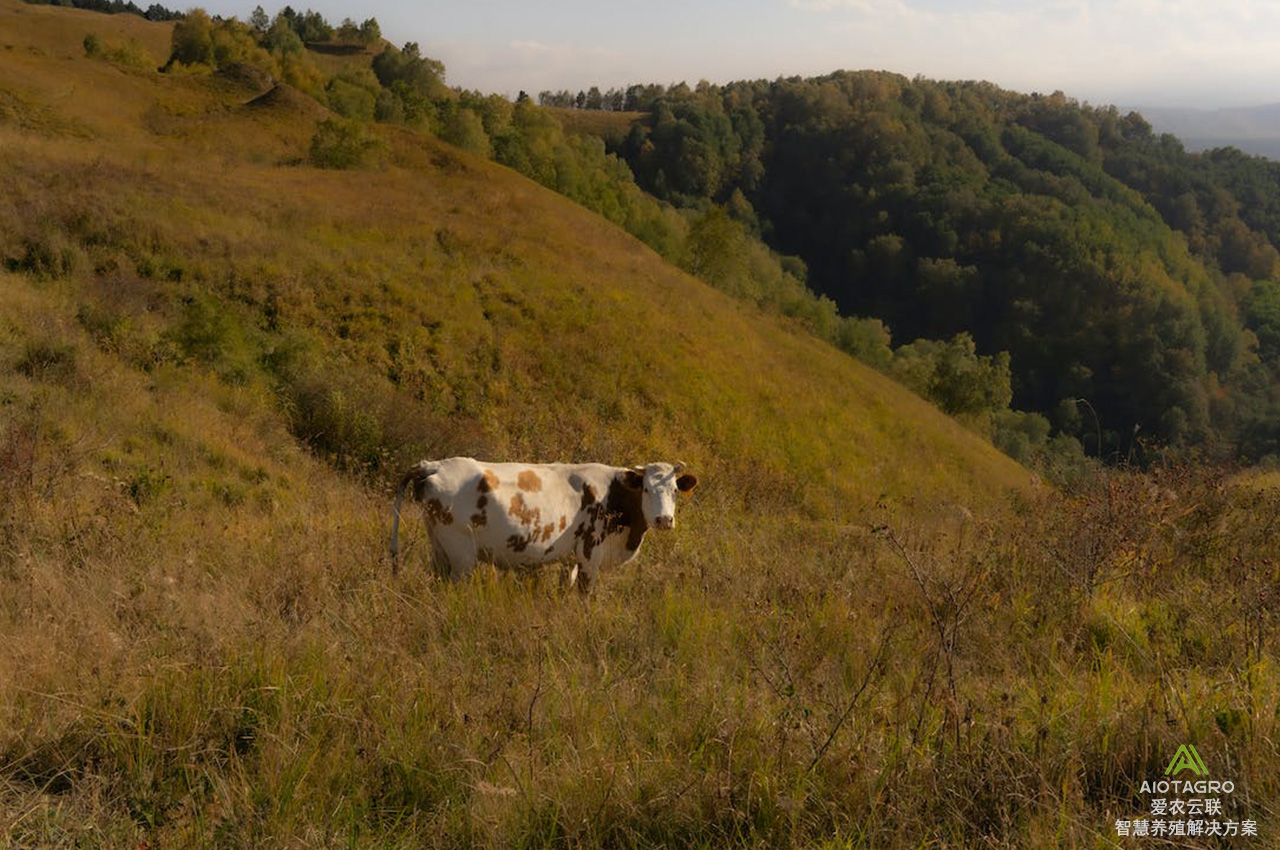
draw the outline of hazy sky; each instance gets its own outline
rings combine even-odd
[[[384,36],[397,44],[417,40],[425,54],[444,61],[449,84],[512,95],[521,90],[607,88],[633,82],[714,81],[819,74],[838,69],[881,69],[942,79],[985,79],[1021,92],[1060,90],[1088,102],[1154,106],[1236,106],[1280,101],[1280,0],[823,0],[645,0],[623,3],[610,0],[472,0],[468,2],[404,2],[400,0],[299,0],[294,8],[315,8],[329,19],[377,17]],[[257,0],[211,0],[205,6],[210,12],[246,18]],[[278,7],[262,4],[273,15]]]

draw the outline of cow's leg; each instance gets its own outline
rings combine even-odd
[[[433,551],[436,573],[440,577],[446,577],[455,582],[462,581],[470,575],[476,564],[476,552],[470,541],[458,539],[456,535],[438,533],[433,540]]]
[[[451,578],[455,583],[464,580],[474,571],[477,561],[474,549],[469,547],[460,546],[450,553]]]
[[[439,540],[433,537],[431,541],[432,545],[432,565],[434,574],[439,578],[443,578],[451,575],[452,565],[446,549]]]
[[[591,568],[586,564],[580,564],[575,566],[576,580],[576,586],[580,594],[584,596],[590,593],[595,574],[595,569]]]

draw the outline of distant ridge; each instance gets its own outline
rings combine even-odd
[[[1214,148],[1231,146],[1251,154],[1280,160],[1280,102],[1250,107],[1237,107],[1211,110],[1153,107],[1136,107],[1157,132],[1168,133],[1178,137],[1190,152],[1199,152]]]

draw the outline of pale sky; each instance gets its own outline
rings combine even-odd
[[[458,2],[387,0],[301,0],[293,8],[314,8],[331,21],[377,17],[384,37],[397,44],[417,40],[424,54],[445,62],[448,84],[513,96],[520,90],[608,88],[635,82],[698,82],[816,75],[839,69],[877,69],[941,79],[985,79],[1019,92],[1058,90],[1095,104],[1220,107],[1280,102],[1280,0],[821,0],[548,0],[540,3],[509,0]],[[203,6],[212,13],[246,18],[257,0],[210,0]],[[268,14],[279,9],[264,2]]]

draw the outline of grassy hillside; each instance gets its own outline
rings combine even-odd
[[[615,147],[620,145],[636,123],[642,121],[647,117],[647,113],[576,109],[560,107],[548,107],[549,111],[557,118],[568,132],[597,136],[605,140],[608,145]]]
[[[1263,550],[1276,495],[1265,479],[1240,492],[1219,481],[1112,479],[1067,497],[1031,491],[1030,474],[908,392],[816,340],[677,271],[614,226],[511,172],[410,130],[373,128],[368,171],[320,170],[305,164],[322,109],[288,88],[266,96],[234,75],[173,77],[84,56],[81,31],[119,21],[1,2],[0,139],[0,640],[0,846],[418,847],[497,846],[1105,846],[1116,816],[1141,809],[1133,783],[1160,775],[1177,744],[1192,740],[1214,773],[1237,783],[1231,813],[1267,822],[1277,800],[1275,617],[1259,604],[1276,582]],[[562,597],[551,582],[488,575],[456,587],[431,579],[421,524],[407,521],[404,569],[393,579],[385,557],[389,481],[402,462],[456,453],[509,458],[686,461],[703,483],[681,506],[676,532],[648,540],[638,562],[603,578],[590,601]]]

